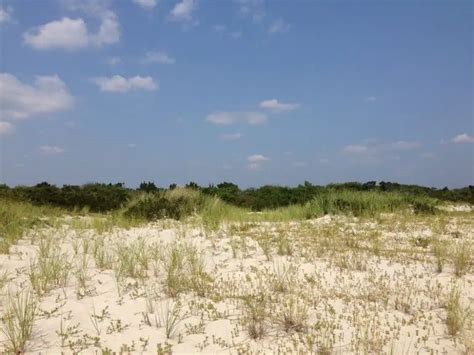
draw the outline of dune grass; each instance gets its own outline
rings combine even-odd
[[[141,220],[152,220],[164,218],[170,218],[181,220],[194,215],[200,216],[205,227],[214,231],[225,222],[275,222],[296,221],[319,217],[328,214],[342,214],[360,217],[373,217],[381,213],[390,213],[404,211],[409,212],[435,214],[437,201],[431,198],[420,196],[414,196],[391,192],[369,191],[344,191],[331,190],[325,191],[316,196],[313,200],[303,205],[293,205],[260,211],[252,211],[248,209],[231,205],[213,196],[207,196],[197,190],[186,188],[178,188],[169,191],[154,193],[144,193],[135,198],[124,210],[124,216]]]
[[[64,213],[63,209],[46,206],[34,206],[30,203],[13,201],[8,199],[0,199],[0,254],[4,254],[8,253],[10,247],[22,234],[25,230],[38,225],[43,225],[54,223],[53,219],[60,216]]]
[[[245,209],[229,205],[215,197],[206,198],[202,208],[199,213],[202,217],[204,224],[213,229],[217,228],[223,221],[240,222],[278,222],[297,221],[320,217],[327,214],[341,214],[359,217],[373,217],[381,213],[412,212],[419,214],[433,214],[437,213],[436,205],[437,201],[431,198],[410,196],[397,193],[370,191],[335,191],[323,192],[305,205],[294,205],[255,212]]]

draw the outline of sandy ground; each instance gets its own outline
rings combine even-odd
[[[206,231],[198,222],[184,223],[165,221],[131,229],[115,229],[101,234],[86,226],[72,225],[69,220],[59,227],[30,231],[10,251],[10,255],[0,255],[0,278],[3,273],[9,278],[0,291],[0,314],[4,314],[10,301],[31,289],[38,303],[32,335],[26,345],[26,352],[43,354],[128,352],[139,353],[301,353],[344,354],[348,353],[453,354],[471,352],[473,330],[470,326],[474,288],[472,252],[467,254],[469,264],[459,277],[455,275],[455,257],[460,249],[472,248],[474,237],[474,222],[472,213],[456,213],[439,216],[387,215],[372,219],[327,216],[305,222],[229,224],[217,232]],[[452,288],[460,289],[462,327],[455,336],[450,335],[447,325],[447,304]],[[441,273],[437,269],[437,259],[433,253],[440,244],[446,251]],[[58,259],[55,276],[47,280],[41,272]],[[7,345],[5,333],[0,333],[0,350]]]

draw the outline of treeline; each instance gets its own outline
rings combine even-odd
[[[458,189],[448,189],[447,187],[440,189],[426,187],[415,185],[407,185],[382,181],[378,184],[374,181],[370,181],[365,183],[353,182],[334,184],[329,184],[325,186],[314,185],[309,182],[306,182],[295,187],[288,187],[268,185],[255,189],[253,188],[242,190],[236,185],[231,183],[224,183],[214,186],[212,185],[204,188],[200,188],[203,193],[218,196],[223,200],[234,205],[245,207],[255,210],[260,210],[268,208],[274,208],[296,204],[303,204],[328,191],[368,191],[391,192],[398,193],[410,196],[424,196],[452,202],[466,202],[474,204],[474,186],[470,186]]]
[[[42,182],[34,186],[18,186],[11,188],[5,185],[0,185],[0,197],[21,201],[30,202],[36,205],[46,205],[57,206],[69,209],[78,208],[87,208],[93,212],[104,212],[117,209],[124,205],[132,195],[134,190],[125,188],[124,183],[110,184],[102,184],[96,183],[81,185],[63,185],[61,188],[46,182]]]
[[[187,188],[197,190],[208,196],[215,196],[232,205],[246,208],[256,211],[306,203],[329,191],[365,191],[394,192],[409,196],[424,196],[446,201],[474,203],[474,185],[458,189],[450,189],[446,187],[442,189],[432,188],[415,185],[408,185],[382,181],[378,183],[373,180],[365,183],[351,182],[321,186],[306,182],[295,187],[267,185],[257,188],[240,189],[238,185],[228,182],[203,187],[193,182],[186,184]],[[34,186],[18,186],[11,188],[6,185],[0,185],[0,197],[23,201],[27,201],[37,205],[52,205],[70,209],[75,208],[86,208],[94,212],[104,212],[120,208],[136,196],[143,193],[155,193],[174,190],[178,185],[172,184],[167,188],[158,187],[154,182],[144,182],[136,189],[127,188],[123,183],[109,184],[94,183],[82,185],[66,185],[59,187],[43,182]]]

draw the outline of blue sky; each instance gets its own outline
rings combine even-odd
[[[474,183],[473,50],[472,1],[390,1],[150,0],[2,0],[0,9],[0,181],[13,185],[47,181],[58,184],[121,181],[132,187],[144,180],[152,180],[162,186],[193,181],[203,184],[231,181],[243,186],[257,186],[268,183],[292,185],[308,180],[321,185],[330,182],[380,180],[436,186],[459,187]]]

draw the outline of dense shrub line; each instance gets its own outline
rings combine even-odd
[[[340,210],[350,209],[355,211],[364,209],[362,205],[367,203],[367,198],[385,194],[398,197],[390,199],[395,207],[397,200],[410,201],[415,210],[432,209],[425,198],[433,198],[450,201],[474,203],[474,185],[459,189],[440,189],[386,182],[370,181],[366,183],[353,182],[320,186],[306,182],[295,187],[267,185],[257,188],[240,189],[237,185],[229,182],[201,187],[193,181],[186,185],[188,190],[199,191],[204,195],[216,197],[231,205],[255,211],[313,203],[316,198],[320,200],[325,209],[330,210],[335,206]],[[45,182],[32,186],[19,186],[12,188],[0,184],[0,197],[5,197],[13,200],[30,202],[36,205],[49,205],[72,209],[86,208],[93,212],[104,212],[118,209],[131,203],[128,209],[130,215],[147,215],[146,218],[159,218],[165,216],[180,218],[191,210],[199,209],[203,203],[202,198],[186,199],[178,192],[182,190],[175,184],[170,185],[168,189],[159,188],[152,182],[142,182],[138,189],[126,188],[123,183],[109,184],[64,185],[60,187]],[[139,210],[145,201],[139,202],[140,198],[147,200],[146,205],[151,206],[147,212]],[[371,192],[379,194],[347,194],[353,192]],[[348,196],[356,196],[355,200],[348,200]]]
[[[30,187],[24,186],[18,186],[11,189],[5,185],[0,185],[0,197],[5,197],[10,199],[30,202],[35,205],[49,205],[61,207],[69,209],[78,208],[87,208],[93,212],[103,212],[118,209],[126,203],[134,190],[126,189],[122,183],[114,184],[86,184],[81,186],[75,185],[65,185],[61,188],[43,181],[42,183]]]
[[[215,186],[211,185],[207,187],[200,188],[203,193],[216,196],[224,201],[237,206],[251,209],[255,211],[267,209],[306,203],[326,192],[334,191],[343,192],[343,191],[360,192],[368,191],[394,193],[405,196],[406,199],[429,197],[447,201],[458,202],[466,202],[474,204],[474,186],[470,186],[463,188],[450,190],[447,188],[439,189],[426,187],[415,185],[405,185],[396,183],[384,182],[383,181],[378,184],[374,181],[370,181],[366,183],[353,182],[337,184],[331,184],[324,186],[314,185],[308,182],[294,187],[290,187],[266,185],[256,189],[252,188],[244,190],[240,190],[238,186],[234,184],[225,182]]]

